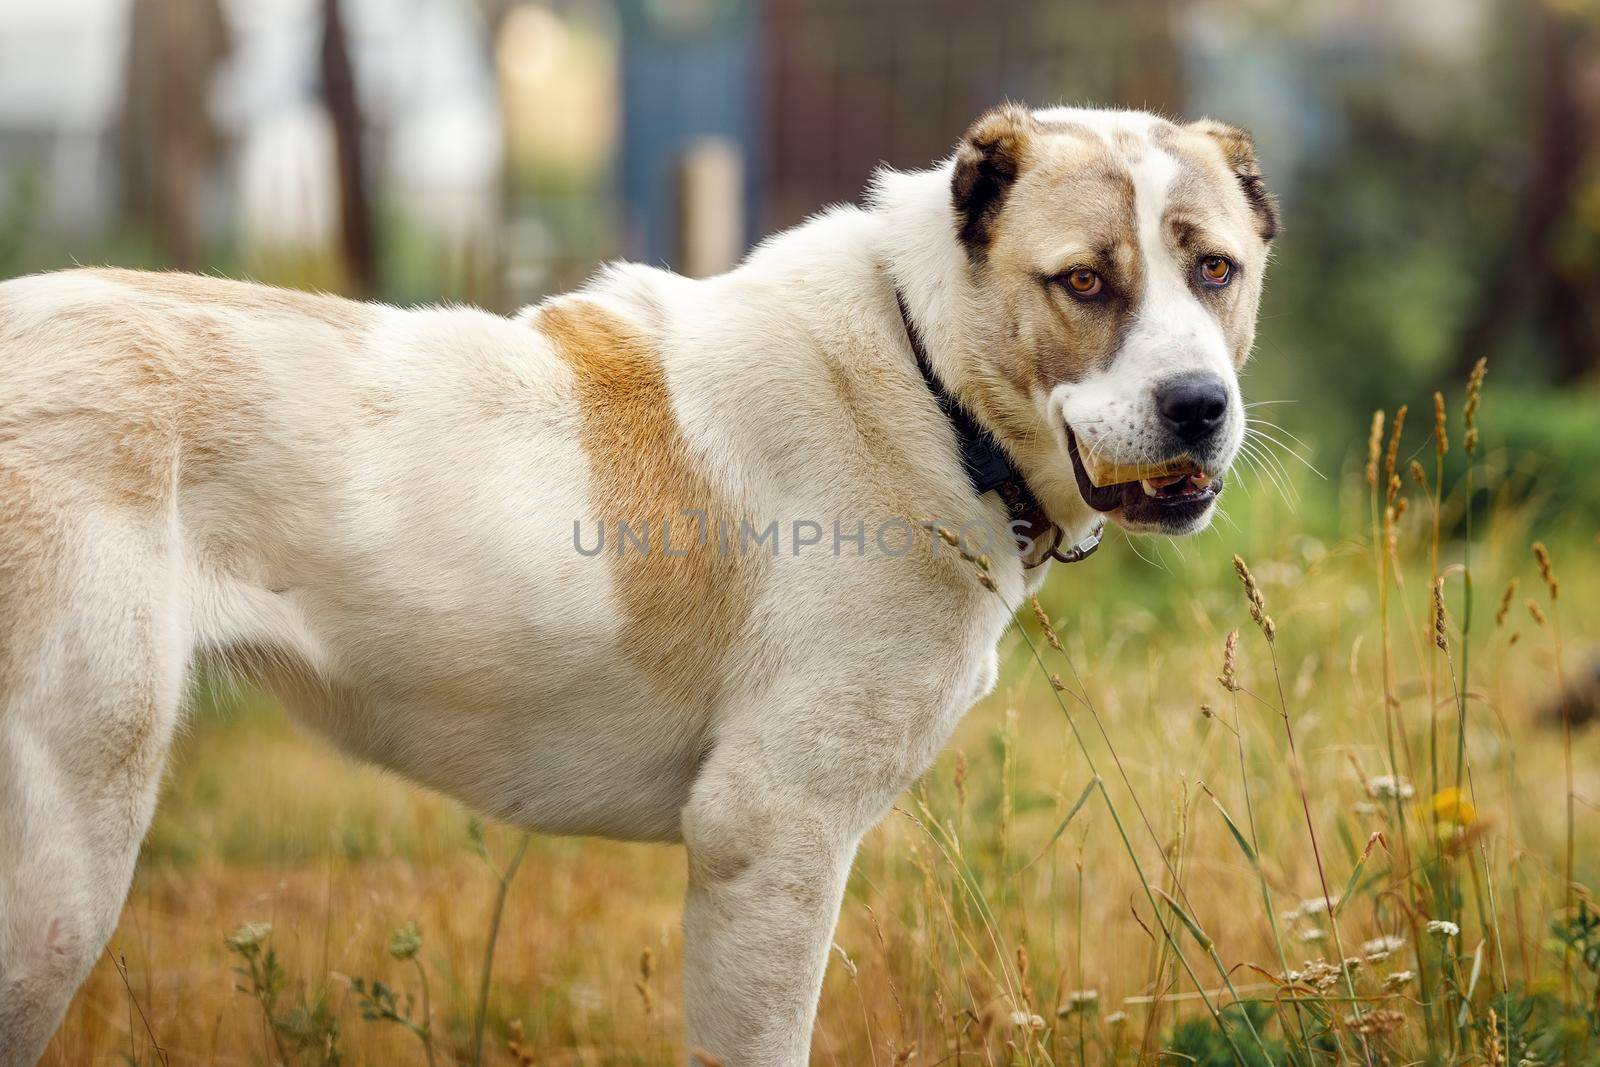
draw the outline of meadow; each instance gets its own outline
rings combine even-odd
[[[1094,561],[1057,570],[1005,639],[1001,685],[969,715],[951,746],[864,843],[849,884],[822,997],[813,1063],[856,1064],[1600,1064],[1600,922],[1590,892],[1600,881],[1600,724],[1564,720],[1561,694],[1594,673],[1600,554],[1591,511],[1556,505],[1544,458],[1506,447],[1493,431],[1495,395],[1470,387],[1414,401],[1408,418],[1348,426],[1348,448],[1310,452],[1267,424],[1213,531],[1183,544],[1113,539]],[[525,836],[300,737],[261,695],[199,690],[118,930],[47,1054],[45,1064],[666,1064],[680,1062],[681,850]]]

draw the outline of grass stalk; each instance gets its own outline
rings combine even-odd
[[[485,945],[474,1016],[474,1028],[471,1059],[472,1067],[481,1067],[494,957],[509,889],[531,843],[531,834],[524,832],[511,859],[503,871],[495,867],[484,851],[483,856],[498,880],[497,888]]]
[[[1099,790],[1151,910],[1153,919],[1172,948],[1195,990],[1204,993],[1204,988],[1186,957],[1178,946],[1171,930],[1162,918],[1155,892],[1149,883],[1125,825],[1095,765],[1092,754],[1065,702],[1061,699],[1060,690],[1052,682],[1051,687],[1056,703],[1068,722],[1071,734],[1093,777],[1100,780]],[[1226,1040],[1235,1059],[1242,1065],[1245,1061],[1226,1020],[1209,996],[1203,995],[1202,1001]],[[1036,644],[1020,625],[1018,629],[1040,669],[1048,679],[1049,671]],[[1246,1014],[1245,1021],[1263,1054],[1270,1062],[1271,1058],[1263,1041]],[[1232,986],[1226,968],[1221,968],[1225,984]]]

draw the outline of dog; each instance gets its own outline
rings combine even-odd
[[[1277,211],[1244,131],[1210,120],[1181,125],[1146,113],[1003,105],[979,117],[946,160],[920,171],[879,170],[861,207],[837,206],[761,244],[732,272],[699,281],[628,263],[509,318],[465,308],[400,309],[193,275],[79,268],[0,284],[0,1065],[33,1064],[117,924],[192,668],[209,661],[275,694],[296,721],[341,748],[531,831],[685,844],[689,875],[684,917],[687,1043],[730,1065],[803,1065],[845,879],[859,840],[934,758],[965,711],[996,682],[996,643],[1051,559],[1081,559],[1107,519],[1131,531],[1186,535],[1207,525],[1244,431],[1237,372],[1249,354]]]

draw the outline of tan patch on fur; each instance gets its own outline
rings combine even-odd
[[[370,309],[345,301],[196,276],[112,270],[78,272],[128,289],[126,300],[113,293],[67,305],[21,334],[15,317],[7,318],[0,307],[0,345],[17,345],[36,353],[17,373],[23,375],[18,397],[0,412],[0,442],[25,469],[49,471],[51,478],[91,490],[116,508],[151,514],[168,505],[178,489],[203,481],[244,449],[244,440],[261,427],[255,406],[260,370],[246,354],[256,341],[249,332],[266,315],[304,323],[306,331],[353,330],[372,320]]]
[[[1027,362],[1000,370],[1022,392],[1077,378],[1108,365],[1140,300],[1144,283],[1132,181],[1123,160],[1098,139],[1046,129],[1029,151],[1032,161],[1019,177],[998,220],[988,266],[1007,303],[1018,349],[1027,355]],[[1046,278],[1079,266],[1097,270],[1114,293],[1102,303],[1082,304]]]
[[[35,654],[47,620],[59,613],[63,600],[62,578],[57,572],[59,554],[55,546],[61,531],[60,505],[46,496],[43,486],[0,460],[0,606],[0,690],[0,701],[20,686],[22,673]]]
[[[1167,132],[1159,140],[1179,164],[1179,173],[1169,192],[1164,229],[1168,245],[1182,257],[1193,259],[1210,254],[1227,254],[1246,270],[1246,274],[1216,298],[1215,310],[1236,364],[1242,364],[1253,347],[1258,303],[1265,260],[1260,250],[1217,239],[1219,228],[1251,236],[1246,246],[1276,230],[1276,210],[1260,181],[1248,135],[1234,128],[1207,120]]]
[[[581,414],[580,442],[587,457],[595,509],[608,534],[605,552],[623,615],[622,648],[662,697],[687,709],[710,710],[721,687],[728,652],[739,637],[753,605],[760,572],[759,557],[740,552],[736,538],[727,551],[718,551],[717,522],[738,530],[738,520],[682,437],[660,359],[647,337],[598,305],[573,301],[543,310],[536,323],[572,370]],[[619,552],[611,539],[623,521],[636,531],[649,527],[649,550]],[[663,522],[670,524],[671,555],[660,542]],[[688,510],[704,511],[706,527],[683,514]]]

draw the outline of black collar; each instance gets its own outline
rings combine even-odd
[[[1064,532],[1049,519],[1041,505],[992,433],[949,393],[936,374],[927,356],[920,334],[911,318],[902,293],[896,286],[895,296],[904,327],[919,370],[930,393],[956,435],[961,461],[975,494],[980,496],[992,491],[997,493],[1006,507],[1012,530],[1032,542],[1044,537],[1052,546],[1036,562],[1024,564],[1030,568],[1051,559],[1070,564],[1085,559],[1099,547],[1103,534],[1103,522],[1083,541],[1065,550],[1059,547]]]

